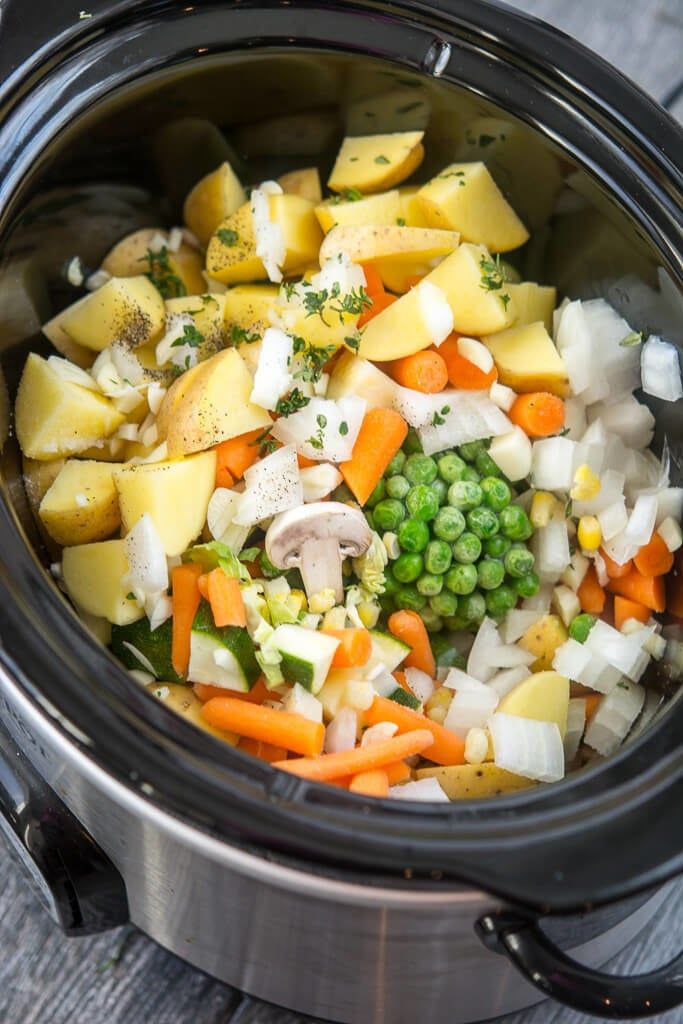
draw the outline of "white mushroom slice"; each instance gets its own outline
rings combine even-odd
[[[331,590],[335,596],[335,603],[339,604],[343,602],[342,563],[346,557],[359,558],[368,548],[372,539],[372,532],[362,512],[339,502],[314,502],[302,507],[291,509],[276,516],[267,531],[265,542],[267,556],[276,567],[283,569],[300,568],[308,598],[325,590]]]

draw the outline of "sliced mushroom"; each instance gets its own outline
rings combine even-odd
[[[267,531],[265,542],[266,554],[274,565],[283,570],[299,567],[308,597],[327,589],[333,590],[336,604],[343,602],[342,563],[346,557],[358,557],[366,551],[372,541],[372,533],[362,511],[339,502],[314,502],[284,512],[275,517]]]

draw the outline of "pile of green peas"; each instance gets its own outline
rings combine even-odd
[[[401,607],[419,612],[429,632],[439,632],[442,628],[475,630],[486,615],[499,620],[523,597],[532,597],[539,589],[539,579],[534,570],[534,557],[526,543],[534,530],[524,509],[512,503],[515,494],[489,455],[486,442],[476,441],[430,457],[422,452],[417,436],[410,432],[402,449],[394,456],[369,499],[365,511],[371,526],[381,535],[395,532],[400,553],[385,569],[385,592],[381,600],[386,613]]]

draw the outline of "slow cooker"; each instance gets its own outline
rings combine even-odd
[[[67,934],[85,934],[130,920],[167,949],[244,991],[306,1014],[348,1023],[468,1022],[515,1010],[548,995],[593,1016],[627,1018],[665,1011],[683,1002],[683,956],[646,976],[614,977],[599,968],[636,935],[665,899],[665,884],[683,869],[683,702],[674,685],[655,720],[608,761],[591,764],[559,784],[493,800],[447,805],[376,802],[277,772],[196,730],[142,690],[82,626],[44,570],[50,559],[31,523],[9,411],[19,369],[29,347],[41,348],[39,324],[69,300],[62,264],[73,253],[94,268],[112,242],[137,226],[177,222],[179,202],[190,184],[231,152],[255,181],[304,164],[330,162],[355,98],[408,92],[425,119],[428,160],[444,164],[472,117],[495,117],[522,133],[517,167],[501,164],[495,173],[536,229],[528,267],[572,296],[605,294],[640,326],[683,338],[681,210],[683,135],[667,114],[613,69],[566,37],[501,5],[475,0],[359,0],[333,4],[320,0],[92,0],[79,15],[77,6],[7,0],[0,23],[0,307],[4,437],[0,515],[1,825],[45,904]],[[680,483],[681,420],[677,408],[654,406],[660,439],[669,438],[674,483]],[[543,191],[548,159],[566,184],[559,200]],[[635,298],[649,294],[648,324],[639,323]],[[391,130],[389,115],[372,128]]]

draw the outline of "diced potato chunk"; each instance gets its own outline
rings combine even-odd
[[[411,186],[402,186],[399,190],[399,221],[403,221],[407,227],[429,227],[429,223],[424,213],[419,197],[419,193],[421,186],[417,185]]]
[[[48,533],[57,544],[64,546],[83,544],[104,540],[117,530],[120,524],[120,516],[116,489],[114,485],[112,464],[87,460],[68,460],[42,500],[39,510],[40,519]]]
[[[371,362],[354,355],[349,351],[344,351],[334,364],[327,390],[327,397],[336,400],[343,397],[356,396],[363,398],[367,402],[368,408],[391,408],[397,386],[391,378]]]
[[[537,660],[532,664],[531,669],[535,672],[551,670],[556,649],[567,640],[568,636],[567,630],[558,616],[551,614],[546,614],[533,625],[528,630],[519,641],[519,646],[530,653],[535,655]]]
[[[60,458],[49,461],[41,461],[29,458],[23,456],[22,465],[22,472],[24,487],[29,505],[33,514],[37,517],[39,508],[44,496],[52,485],[65,464],[65,460]]]
[[[410,176],[420,165],[424,156],[424,150],[422,145],[423,131],[412,131],[345,138],[328,181],[329,188],[339,193],[346,188],[356,188],[363,192],[376,192],[395,186]]]
[[[321,203],[322,193],[318,167],[312,166],[288,172],[278,178],[278,182],[286,194],[297,195],[315,204]]]
[[[570,692],[569,680],[555,671],[541,671],[533,674],[513,688],[499,703],[497,711],[526,718],[556,723],[563,738],[566,732],[568,708]]]
[[[183,210],[183,218],[187,226],[204,246],[208,244],[209,239],[221,222],[235,212],[246,200],[246,194],[229,162],[224,161],[220,166],[197,182],[185,199]]]
[[[63,329],[74,342],[98,352],[118,339],[134,347],[145,345],[163,330],[165,315],[164,303],[160,293],[145,275],[125,278],[114,278],[63,312],[60,322]]]
[[[443,341],[452,328],[452,318],[446,294],[434,288],[421,284],[406,293],[371,319],[363,329],[358,353],[362,358],[375,361],[386,361],[411,354]],[[438,327],[445,323],[445,333],[434,335],[435,319]],[[444,321],[444,312],[449,321]]]
[[[315,214],[323,231],[328,232],[336,225],[346,226],[389,225],[396,225],[400,216],[400,199],[398,190],[392,190],[361,198],[346,198],[341,201],[333,200],[326,200],[315,207]]]
[[[501,192],[483,162],[451,164],[422,188],[419,195],[424,214],[430,226],[459,231],[463,240],[484,245],[492,252],[503,252],[520,247],[528,240],[529,233]]]
[[[169,298],[184,293],[195,294],[204,290],[205,284],[202,274],[203,265],[200,251],[183,242],[175,253],[153,241],[159,236],[166,237],[166,231],[161,228],[143,228],[126,236],[113,247],[102,262],[102,268],[114,277],[131,277],[152,272],[164,297]],[[153,257],[150,263],[150,251]]]
[[[487,249],[483,246],[464,243],[444,259],[435,270],[431,271],[426,279],[442,289],[450,304],[453,313],[454,329],[461,334],[479,336],[503,330],[514,322],[516,309],[506,284],[497,270]]]
[[[381,260],[383,265],[395,261],[409,264],[417,261],[424,262],[447,255],[457,248],[459,240],[457,232],[412,227],[367,225],[363,226],[337,226],[327,234],[320,249],[320,263],[343,251],[352,262],[369,262]]]
[[[234,746],[240,738],[236,734],[215,728],[204,718],[201,712],[204,703],[195,694],[190,686],[179,683],[166,682],[162,681],[147,683],[147,690],[154,696],[194,725],[206,732]]]
[[[533,781],[500,768],[491,761],[476,765],[464,764],[465,765],[419,769],[415,774],[417,779],[435,777],[450,800],[478,799],[502,795],[536,785]]]
[[[554,287],[540,285],[534,282],[509,283],[507,289],[511,295],[517,311],[515,326],[522,326],[542,321],[549,334],[552,330],[553,314],[557,300],[557,293]]]
[[[224,296],[224,322],[227,341],[236,344],[240,344],[240,330],[250,335],[255,334],[262,335],[271,324],[269,314],[275,307],[279,292],[278,285],[255,284],[253,285],[237,285],[229,289]],[[232,331],[233,326],[239,328],[237,332]]]
[[[224,345],[224,317],[225,295],[219,294],[205,294],[201,295],[192,295],[166,300],[166,311],[168,316],[176,316],[182,314],[191,315],[194,325],[203,339],[198,349],[198,358],[202,360],[222,349]]]
[[[562,397],[569,393],[569,381],[564,363],[543,323],[538,322],[521,326],[517,326],[492,334],[488,334],[482,339],[491,353],[497,368],[500,382],[522,393],[538,391],[547,391]]]
[[[113,624],[125,625],[141,618],[144,613],[135,601],[129,598],[130,587],[126,579],[129,569],[124,540],[117,539],[64,548],[62,560],[63,579],[68,594],[77,606],[92,615],[104,618]]]
[[[27,359],[18,389],[15,411],[17,437],[23,454],[33,459],[47,460],[84,451],[101,439],[110,436],[125,419],[108,399],[90,390],[65,380],[47,362],[35,353],[30,353]]]
[[[114,471],[114,483],[118,494],[123,529],[127,533],[145,513],[150,516],[169,556],[179,555],[196,539],[205,524],[209,500],[215,488],[216,455],[212,450],[180,459],[121,466]]]
[[[42,327],[42,331],[59,353],[81,368],[87,369],[92,365],[96,357],[96,353],[91,349],[78,344],[67,334],[62,325],[63,312],[73,311],[81,303],[85,302],[90,297],[86,295],[68,308],[68,310],[59,313],[48,321]]]
[[[431,114],[431,104],[426,89],[405,87],[392,89],[376,95],[363,96],[347,105],[346,112],[346,131],[349,136],[361,135],[368,130],[368,126],[384,132],[397,132],[409,130],[427,129]]]

